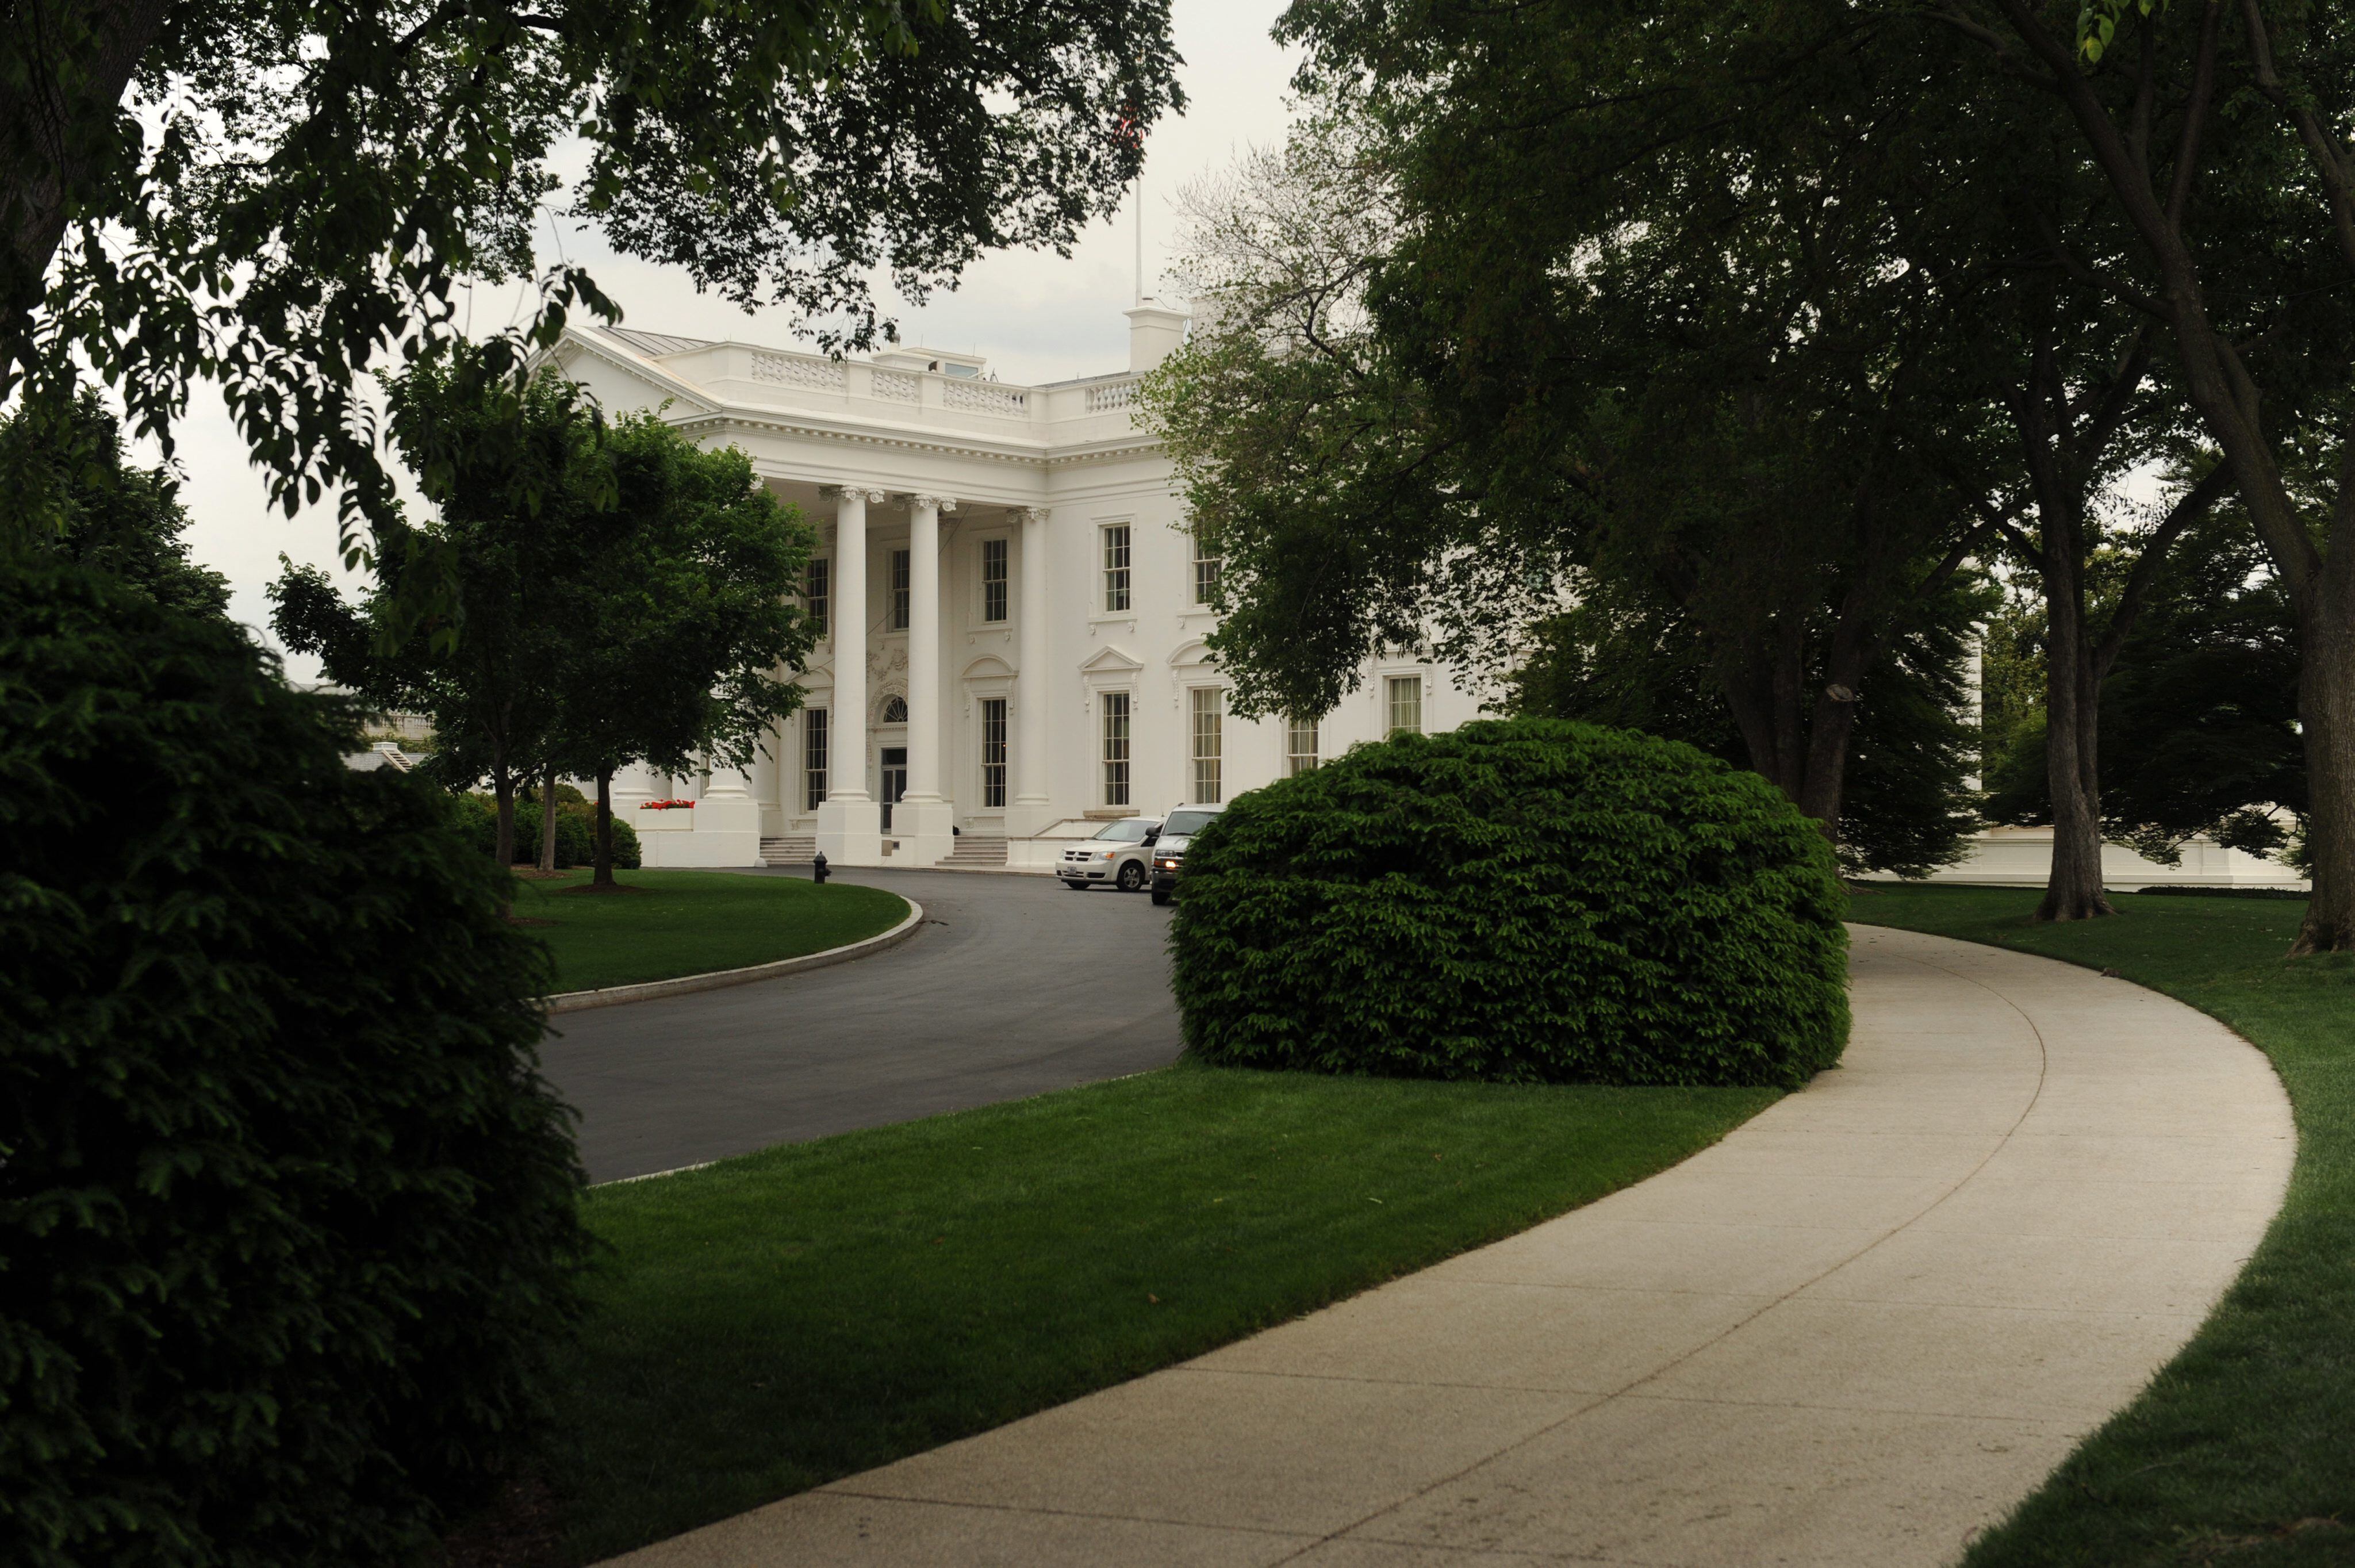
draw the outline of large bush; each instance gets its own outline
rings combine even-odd
[[[0,1561],[14,1564],[367,1564],[412,1561],[431,1545],[440,1511],[470,1497],[538,1407],[543,1350],[570,1322],[583,1244],[569,1116],[534,1068],[547,975],[538,946],[504,921],[499,873],[466,844],[432,791],[396,772],[346,769],[353,731],[318,700],[287,691],[236,629],[177,615],[83,569],[0,557]]]
[[[1401,735],[1241,797],[1189,845],[1173,937],[1176,988],[1188,1048],[1204,1060],[1243,1065],[1401,1076],[1640,1084],[1797,1084],[1837,1060],[1846,1039],[1844,899],[1828,842],[1771,784],[1682,744],[1573,722],[1523,720],[1476,723],[1441,736]]]

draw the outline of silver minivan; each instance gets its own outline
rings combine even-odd
[[[1111,821],[1090,838],[1064,851],[1056,868],[1066,887],[1081,892],[1095,886],[1112,886],[1124,892],[1134,892],[1144,887],[1151,876],[1150,853],[1156,839],[1161,819],[1139,816]]]
[[[1185,849],[1191,837],[1224,809],[1222,805],[1184,805],[1174,808],[1166,819],[1164,830],[1156,835],[1157,847],[1151,859],[1152,902],[1165,906],[1174,898],[1183,865]]]

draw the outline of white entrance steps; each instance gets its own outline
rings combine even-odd
[[[966,832],[956,838],[951,855],[935,862],[938,869],[1004,869],[1007,859],[1007,839],[1003,836],[986,837]]]
[[[914,1568],[1458,1564],[1551,1562],[1709,1568],[1939,1568],[2006,1512],[2181,1349],[2257,1243],[2281,1199],[2296,1147],[2286,1098],[2264,1058],[2214,1020],[2153,992],[2053,961],[1905,932],[1857,928],[1851,952],[1856,1029],[1844,1063],[1678,1167],[1527,1232],[1188,1362],[632,1553],[627,1568]]]
[[[762,864],[769,867],[803,866],[812,864],[817,843],[814,834],[763,837],[760,842]]]

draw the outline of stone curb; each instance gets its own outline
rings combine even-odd
[[[909,913],[899,924],[871,938],[809,955],[749,966],[636,984],[553,995],[545,998],[549,1016],[728,987],[773,978],[866,957],[905,942],[913,935],[924,919],[923,907],[908,899]]]

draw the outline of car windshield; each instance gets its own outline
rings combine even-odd
[[[1166,828],[1170,837],[1187,837],[1198,832],[1216,816],[1217,813],[1203,811],[1180,811],[1173,813],[1167,820]]]
[[[1113,822],[1099,831],[1094,837],[1098,840],[1124,842],[1139,842],[1153,825],[1148,820],[1133,818]]]

